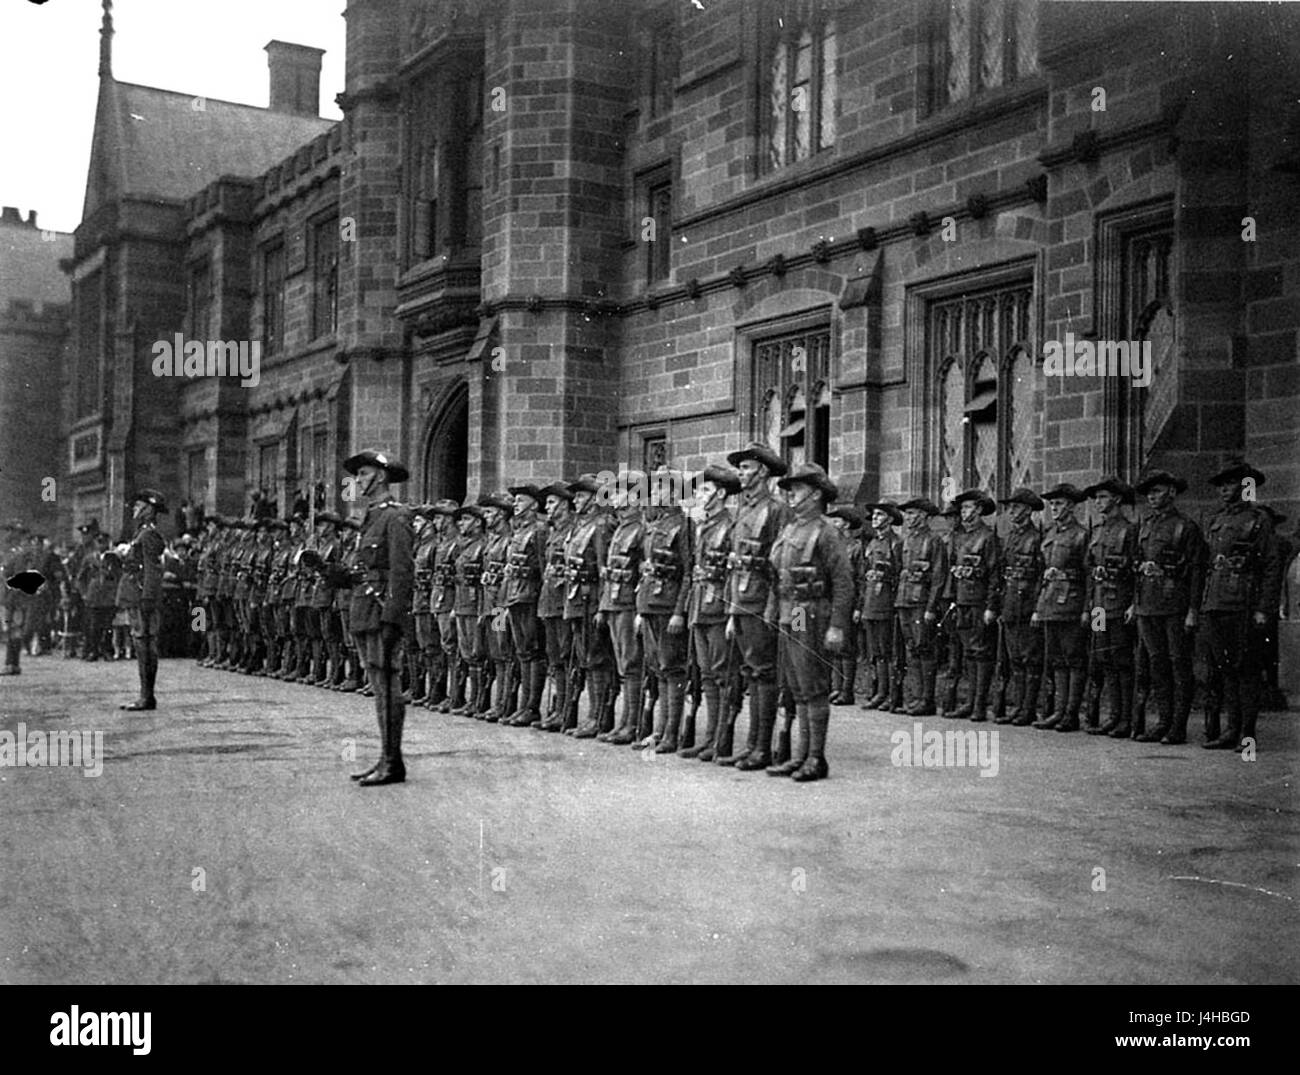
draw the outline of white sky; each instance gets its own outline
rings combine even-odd
[[[0,2],[0,204],[18,207],[25,217],[35,208],[41,228],[71,232],[80,222],[96,103],[101,0],[50,0],[40,5],[22,0]],[[268,101],[267,41],[278,39],[325,49],[321,83],[321,116],[342,118],[333,98],[344,89],[345,0],[114,0],[113,75],[121,81],[265,107]]]

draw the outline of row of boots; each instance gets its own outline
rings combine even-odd
[[[277,679],[346,692],[373,693],[368,683],[364,662],[359,661],[355,652],[338,641],[292,637],[268,639],[239,632],[209,630],[205,636],[205,655],[197,662],[199,666]]]

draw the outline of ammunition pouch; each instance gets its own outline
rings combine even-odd
[[[1046,567],[1043,573],[1043,580],[1049,582],[1063,582],[1072,583],[1078,581],[1078,576],[1076,572],[1056,567]]]
[[[1248,565],[1248,556],[1241,554],[1229,555],[1217,554],[1213,562],[1213,570],[1217,572],[1230,572],[1234,574],[1240,574],[1246,572]]]
[[[807,565],[786,569],[781,576],[781,588],[784,593],[799,602],[809,602],[826,596],[827,590],[825,582],[815,566]]]
[[[951,573],[956,579],[977,580],[984,578],[985,569],[982,565],[982,556],[978,554],[962,554],[960,563],[952,566]]]

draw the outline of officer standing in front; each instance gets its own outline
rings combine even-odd
[[[351,577],[339,567],[333,568],[336,584],[352,586],[350,626],[358,641],[360,656],[368,666],[381,740],[381,754],[375,765],[352,776],[363,786],[378,786],[405,781],[405,768],[400,749],[405,715],[401,678],[402,627],[409,612],[413,582],[413,530],[408,510],[394,501],[389,486],[407,481],[410,473],[402,464],[383,453],[367,450],[347,458],[343,468],[355,478],[355,495],[368,504],[359,538],[357,558],[360,578]]]
[[[152,489],[142,489],[133,496],[132,513],[138,528],[124,560],[124,572],[119,585],[117,603],[128,610],[138,666],[140,694],[134,702],[121,704],[120,709],[135,711],[156,709],[154,690],[158,666],[158,637],[160,629],[160,603],[162,595],[162,558],[166,545],[153,520],[166,509],[162,494]]]

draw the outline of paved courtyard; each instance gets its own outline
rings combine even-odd
[[[999,727],[997,768],[894,766],[892,732],[913,733],[914,718],[837,707],[829,731],[830,780],[808,784],[408,709],[406,785],[363,790],[348,781],[350,740],[362,762],[376,747],[371,700],[163,661],[157,712],[126,714],[115,707],[135,694],[133,664],[67,662],[55,656],[25,660],[23,676],[0,681],[0,730],[103,732],[103,772],[96,778],[70,767],[0,767],[0,983],[466,982],[1263,982],[1298,982],[1296,712],[1261,717],[1259,758]],[[995,729],[924,717],[921,731]]]

